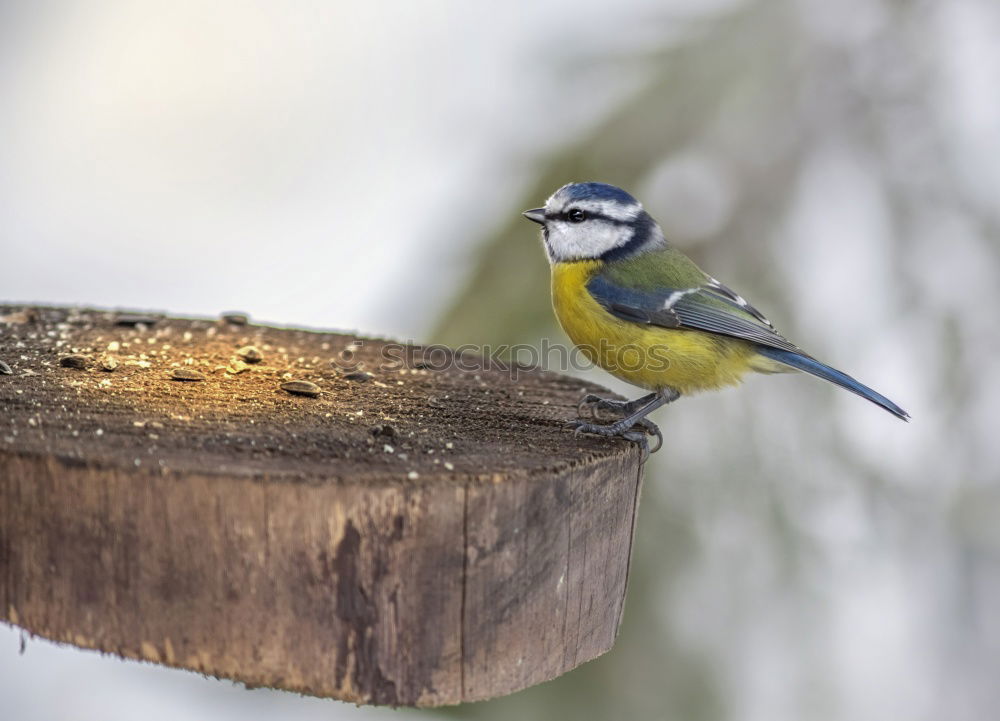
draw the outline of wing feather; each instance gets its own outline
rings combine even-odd
[[[700,286],[689,288],[661,288],[651,291],[624,287],[601,275],[597,275],[588,284],[588,290],[598,303],[611,313],[622,320],[668,328],[687,328],[746,340],[766,346],[798,353],[803,352],[781,336],[761,313],[738,295],[713,279]]]

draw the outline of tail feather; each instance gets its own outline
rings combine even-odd
[[[908,421],[910,417],[908,413],[890,400],[846,374],[822,363],[806,355],[772,347],[758,346],[757,351],[762,356],[829,381],[858,395],[874,403],[902,420]]]

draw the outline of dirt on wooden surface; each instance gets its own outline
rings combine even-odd
[[[628,442],[575,435],[564,428],[584,392],[607,392],[590,384],[554,373],[519,368],[516,373],[480,358],[460,357],[439,346],[417,348],[345,334],[253,325],[238,314],[212,319],[182,319],[153,314],[83,309],[0,305],[0,367],[0,452],[46,456],[90,466],[133,467],[148,473],[193,472],[294,480],[389,480],[415,483],[445,477],[494,481],[557,470],[601,456],[639,453]]]

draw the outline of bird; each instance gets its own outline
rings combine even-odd
[[[783,337],[766,317],[739,294],[706,273],[666,239],[659,225],[635,198],[623,189],[600,181],[565,184],[549,197],[544,206],[522,212],[524,217],[542,226],[542,242],[551,267],[552,304],[559,324],[588,360],[620,379],[649,392],[633,400],[624,401],[587,394],[579,403],[576,419],[567,424],[574,432],[619,437],[640,444],[647,455],[663,446],[663,434],[647,415],[684,395],[738,384],[746,374],[802,371],[838,385],[874,403],[900,419],[909,421],[910,415],[897,404],[843,372],[816,359]],[[656,448],[648,449],[648,438],[657,438]]]

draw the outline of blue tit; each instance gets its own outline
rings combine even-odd
[[[549,198],[544,207],[523,212],[525,217],[543,226],[544,245],[551,267],[552,302],[558,321],[575,345],[591,361],[622,380],[652,392],[633,401],[618,401],[589,395],[581,401],[580,416],[588,408],[595,421],[603,410],[618,418],[604,425],[577,419],[570,424],[578,432],[623,437],[646,447],[646,435],[658,437],[658,450],[663,436],[646,415],[686,394],[737,384],[747,372],[771,373],[804,371],[858,394],[905,421],[910,416],[895,403],[846,374],[815,359],[781,336],[765,316],[737,293],[703,272],[693,261],[667,243],[659,226],[636,199],[620,188],[603,183],[589,182],[564,185]]]

